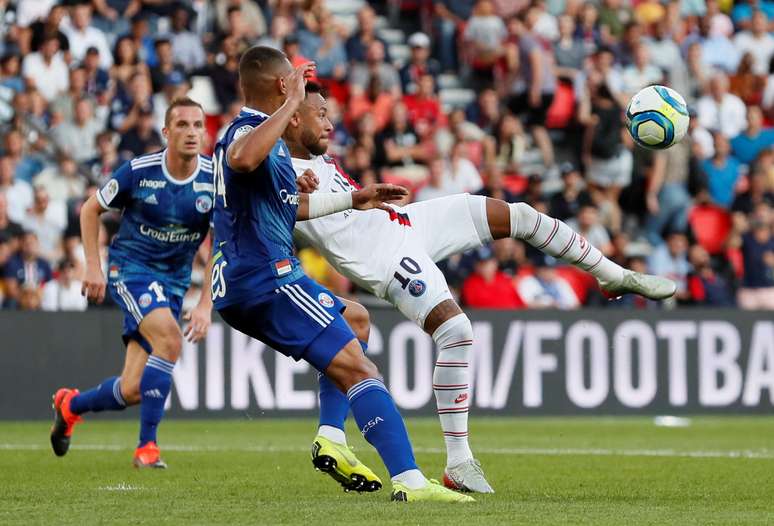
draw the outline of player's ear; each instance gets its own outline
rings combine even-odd
[[[165,142],[168,142],[169,129],[166,126],[162,128],[162,135]]]
[[[300,115],[298,111],[293,114],[293,115],[290,120],[289,123],[292,127],[297,128],[300,124]]]

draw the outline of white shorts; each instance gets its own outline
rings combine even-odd
[[[399,210],[408,215],[411,225],[411,235],[407,236],[391,265],[390,272],[391,277],[385,292],[385,299],[394,305],[402,314],[422,327],[428,314],[444,300],[454,300],[444,276],[435,263],[455,254],[479,247],[492,240],[486,217],[486,197],[459,194],[450,196],[411,204]]]

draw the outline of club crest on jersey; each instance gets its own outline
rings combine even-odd
[[[255,128],[254,127],[250,125],[243,125],[236,130],[233,135],[233,139],[234,141],[245,135]]]
[[[201,213],[208,213],[212,208],[212,200],[210,196],[206,195],[201,195],[196,198],[195,204],[196,210]]]
[[[110,179],[100,191],[100,194],[105,204],[110,204],[119,192],[119,184],[117,180],[113,178],[114,179]]]
[[[149,293],[145,293],[140,296],[138,302],[141,308],[146,308],[150,305],[152,301],[152,297]]]
[[[410,294],[414,297],[419,297],[423,295],[426,290],[426,285],[424,281],[417,279],[412,279],[409,283],[407,288]]]
[[[328,308],[332,308],[334,305],[334,301],[330,295],[324,292],[320,292],[318,296],[318,301],[323,307]]]

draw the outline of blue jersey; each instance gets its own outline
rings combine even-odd
[[[165,151],[138,157],[122,165],[97,193],[97,200],[103,208],[123,211],[119,232],[111,244],[109,252],[109,278],[118,278],[129,281],[136,279],[148,281],[158,280],[170,294],[183,296],[190,283],[192,261],[210,226],[214,187],[211,160],[205,156],[199,156],[198,167],[187,180],[176,180],[166,171]]]
[[[279,288],[302,277],[303,271],[294,255],[292,234],[295,223],[299,198],[296,187],[296,178],[288,148],[282,139],[278,140],[267,157],[252,173],[237,173],[229,167],[226,153],[230,144],[262,123],[269,116],[255,110],[244,108],[234,120],[216,146],[213,160],[215,172],[215,202],[213,215],[215,246],[212,287],[214,306],[218,309],[237,303],[253,305],[272,297]]]

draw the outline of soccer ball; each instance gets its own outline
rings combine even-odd
[[[637,144],[650,149],[663,149],[668,148],[682,140],[688,128],[689,118],[686,102],[680,94],[666,86],[654,85],[645,88],[638,92],[631,100],[626,110],[626,118],[628,130]]]

